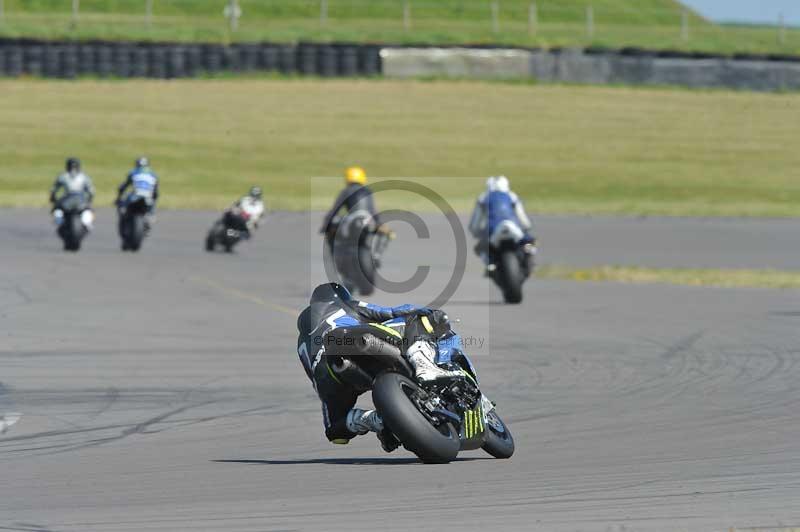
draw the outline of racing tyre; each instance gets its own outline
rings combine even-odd
[[[209,232],[206,238],[205,243],[205,250],[209,252],[213,252],[215,247],[216,236],[217,226],[215,225]]]
[[[70,223],[69,228],[64,240],[64,250],[75,252],[80,249],[81,239],[81,235],[83,228],[80,218],[77,216],[71,216],[67,223]]]
[[[375,381],[372,393],[373,401],[387,428],[398,437],[406,449],[414,453],[425,463],[447,463],[455,459],[460,449],[460,441],[458,432],[451,423],[444,423],[436,427],[428,419],[415,405],[414,399],[421,390],[415,382],[400,374],[391,372],[380,375]]]
[[[375,272],[375,264],[370,247],[365,245],[360,245],[358,251],[358,265],[359,271],[357,277],[359,282],[357,282],[359,291],[362,295],[369,296],[374,292]]]
[[[484,443],[482,447],[487,453],[496,458],[501,459],[505,459],[509,458],[513,455],[515,448],[513,437],[505,424],[493,408],[486,416],[486,429],[484,435]]]
[[[130,222],[131,227],[130,228],[128,247],[131,251],[137,251],[140,249],[144,235],[144,226],[145,222],[144,217],[140,215],[135,215]]]
[[[515,304],[522,302],[522,292],[523,274],[519,260],[516,253],[510,250],[502,253],[500,259],[502,271],[502,290],[505,302]]]

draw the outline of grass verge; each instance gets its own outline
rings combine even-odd
[[[729,53],[737,52],[800,53],[800,30],[788,29],[780,34],[778,28],[716,25],[689,11],[687,33],[682,32],[683,5],[671,0],[538,0],[536,16],[531,19],[531,0],[503,0],[497,3],[497,28],[492,21],[492,2],[486,0],[326,0],[326,16],[321,18],[322,1],[278,0],[239,0],[243,12],[237,32],[231,32],[222,13],[223,0],[153,0],[152,18],[145,15],[146,0],[81,0],[78,18],[74,19],[71,12],[73,3],[65,0],[4,0],[4,16],[0,24],[0,36],[84,40],[88,39],[225,42],[265,40],[275,42],[315,41],[386,42],[413,44],[496,44],[526,46],[590,46],[664,48]],[[587,8],[592,5],[592,28],[587,26]],[[404,4],[410,7],[404,16]]]
[[[547,265],[537,269],[535,274],[537,278],[595,282],[606,281],[625,283],[646,284],[654,283],[693,286],[742,287],[789,289],[800,289],[800,271],[744,269],[665,269],[619,266],[603,266],[588,268],[576,268],[559,265]]]
[[[51,181],[69,155],[79,156],[98,187],[100,203],[110,202],[117,185],[137,154],[147,154],[162,178],[163,206],[174,208],[220,208],[255,183],[262,184],[272,207],[286,209],[326,208],[342,179],[313,180],[308,176],[338,176],[346,165],[361,164],[374,176],[417,176],[414,180],[434,188],[459,210],[469,209],[487,175],[506,173],[532,212],[646,215],[749,216],[800,217],[800,152],[789,139],[800,138],[800,94],[766,94],[630,88],[546,86],[476,82],[433,82],[378,80],[211,80],[163,81],[0,81],[0,161],[0,205],[44,206]],[[379,198],[379,205],[397,205]]]

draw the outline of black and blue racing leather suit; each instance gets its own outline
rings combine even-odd
[[[403,305],[395,307],[385,307],[353,300],[346,302],[338,301],[311,302],[298,319],[298,329],[299,333],[297,350],[300,360],[322,403],[322,410],[325,433],[330,442],[345,443],[357,435],[347,428],[346,419],[348,412],[355,406],[359,392],[348,385],[339,381],[328,364],[323,340],[326,334],[335,328],[370,323],[377,323],[387,327],[403,328],[406,323],[406,318],[431,313],[431,309],[409,305]]]

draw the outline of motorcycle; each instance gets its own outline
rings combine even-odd
[[[415,454],[425,463],[446,463],[455,459],[460,451],[482,449],[496,458],[510,458],[514,452],[513,436],[498,414],[494,405],[481,392],[475,370],[463,351],[460,337],[452,331],[438,339],[438,355],[436,361],[443,368],[459,371],[464,377],[434,383],[418,382],[413,369],[401,354],[404,342],[401,334],[395,330],[400,324],[388,327],[391,322],[340,326],[325,334],[326,357],[330,370],[337,379],[348,384],[361,393],[371,391],[373,402],[387,429],[391,432],[404,447]]]
[[[149,231],[148,222],[146,218],[149,208],[146,198],[139,196],[131,196],[124,201],[117,204],[118,208],[119,222],[119,232],[122,242],[121,247],[122,251],[138,251],[144,238]]]
[[[248,239],[250,235],[247,225],[250,215],[242,209],[236,208],[226,211],[222,218],[215,222],[208,233],[205,242],[205,249],[210,252],[214,251],[216,245],[221,245],[227,253],[232,252],[234,246],[242,239]]]
[[[62,198],[53,212],[54,221],[57,227],[57,233],[62,240],[64,250],[75,252],[79,251],[83,239],[88,233],[92,226],[94,215],[84,194],[80,193],[71,193]]]
[[[371,215],[365,211],[355,211],[342,218],[334,218],[327,230],[325,238],[332,256],[334,264],[344,286],[351,291],[357,291],[361,294],[368,296],[374,292],[376,271],[381,265],[381,260],[390,240],[394,238],[394,233],[378,227]]]
[[[488,251],[491,264],[497,266],[489,275],[502,291],[505,303],[520,303],[522,299],[522,285],[532,272],[534,267],[533,260],[536,250],[534,243],[521,243],[524,234],[517,224],[508,220],[501,223],[493,232],[488,243]]]

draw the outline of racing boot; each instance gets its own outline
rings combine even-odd
[[[376,434],[378,438],[384,451],[388,453],[392,452],[399,447],[401,443],[392,432],[385,428]]]
[[[419,382],[432,382],[438,380],[445,379],[458,378],[463,376],[463,372],[457,371],[446,370],[440,367],[435,363],[436,351],[431,342],[421,340],[416,342],[410,346],[406,354],[408,360],[415,370],[415,376]]]
[[[151,228],[155,221],[155,215],[151,213],[147,213],[144,217],[144,235],[146,236],[150,234]]]
[[[347,430],[359,435],[363,435],[369,432],[374,432],[379,433],[384,430],[383,421],[375,410],[366,410],[354,408],[347,414],[346,421]]]
[[[536,240],[532,238],[532,241],[524,243],[523,250],[525,254],[525,266],[529,276],[534,271],[536,263],[535,264],[536,255],[538,251],[536,244]]]
[[[382,420],[375,410],[365,410],[354,408],[348,414],[346,420],[346,425],[348,430],[359,435],[363,435],[369,432],[375,432],[380,442],[383,449],[388,453],[394,451],[401,443],[388,429],[384,428]]]

